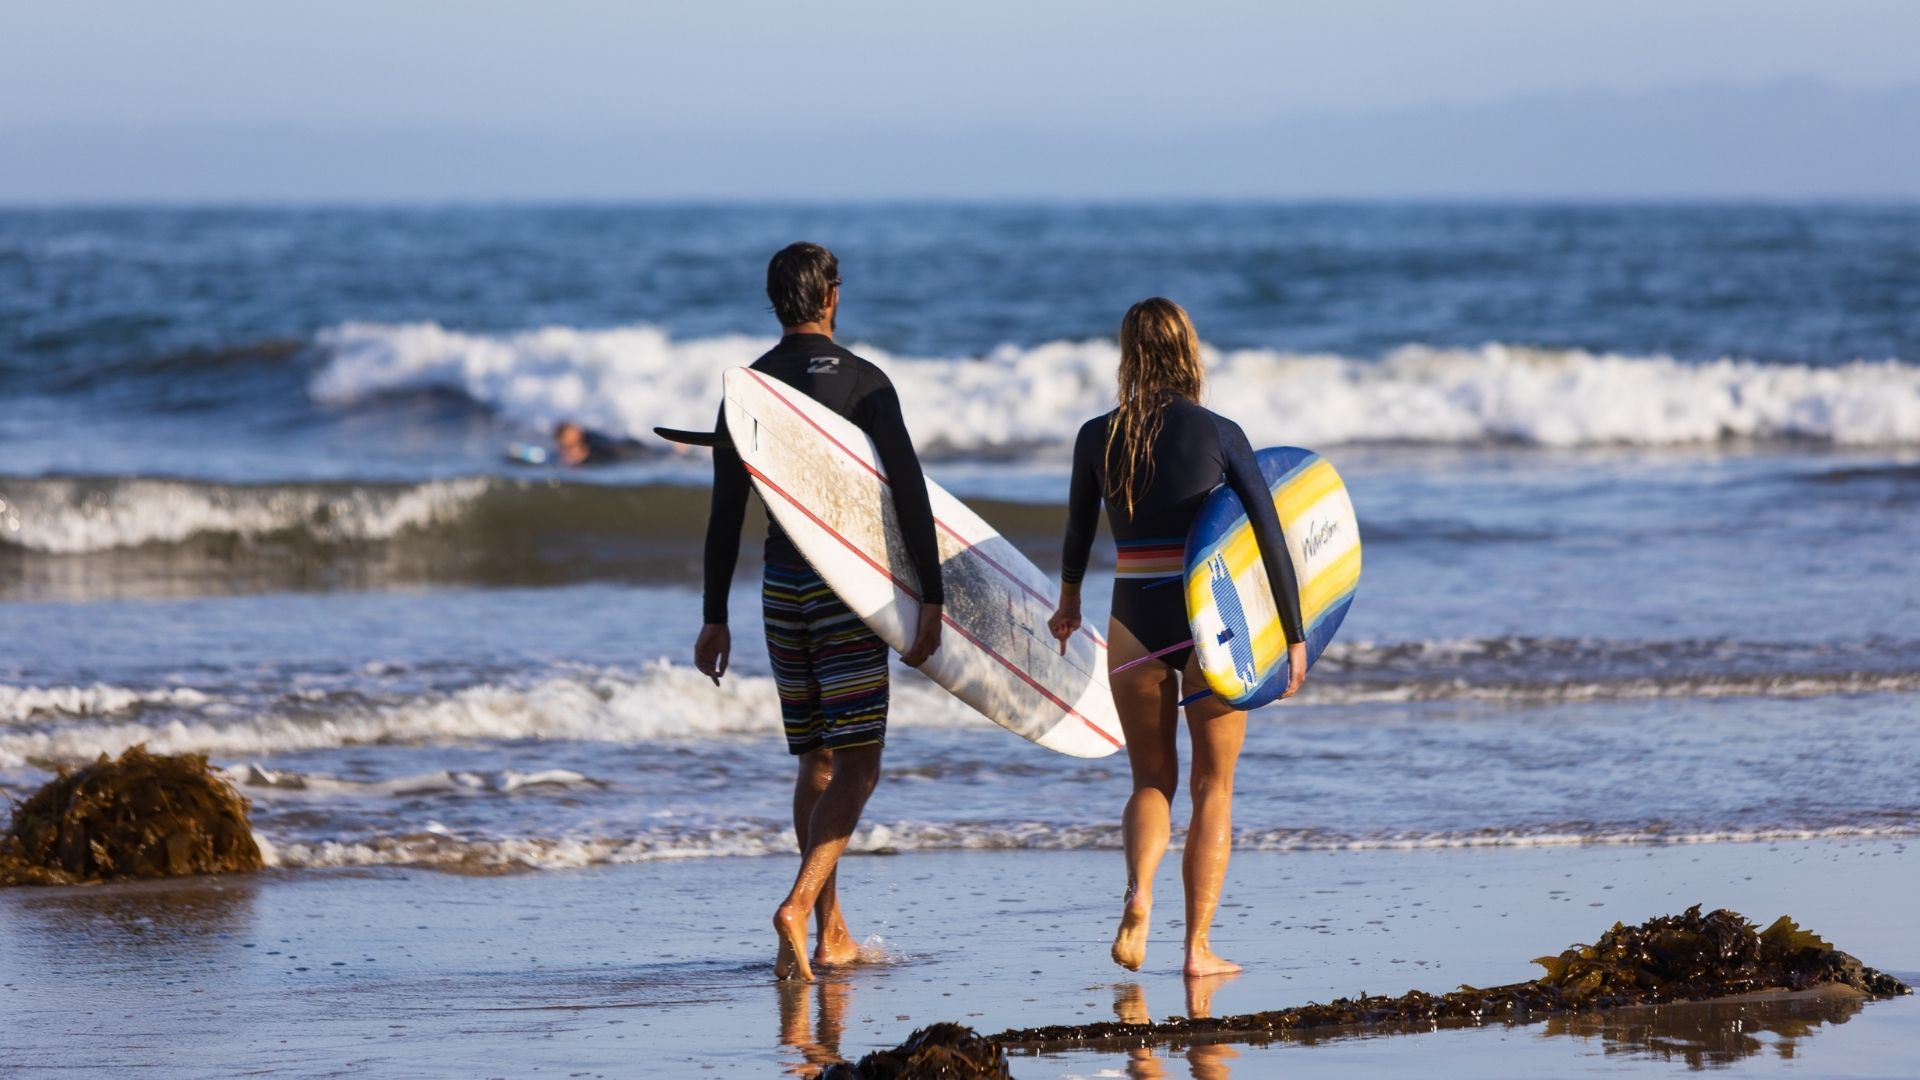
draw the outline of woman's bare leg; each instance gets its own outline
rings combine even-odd
[[[1193,754],[1190,779],[1190,795],[1193,807],[1183,859],[1186,912],[1186,975],[1195,976],[1216,975],[1240,970],[1240,966],[1217,956],[1211,949],[1210,930],[1219,902],[1232,844],[1231,809],[1235,767],[1244,740],[1246,716],[1210,694],[1186,707]],[[1196,659],[1189,661],[1183,687],[1189,695],[1206,687]]]
[[[1169,843],[1171,802],[1177,787],[1177,683],[1171,670],[1158,660],[1150,660],[1110,677],[1113,695],[1126,742],[1134,787],[1122,817],[1128,882],[1122,918],[1110,953],[1115,962],[1129,970],[1138,970],[1144,960],[1149,929],[1154,875]],[[1109,627],[1109,657],[1110,671],[1150,652],[1116,619]]]

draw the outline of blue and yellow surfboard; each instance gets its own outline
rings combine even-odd
[[[1210,494],[1190,530],[1186,543],[1185,574],[1187,605],[1196,655],[1209,687],[1226,702],[1244,710],[1274,701],[1290,682],[1285,635],[1252,529],[1239,497],[1224,484]],[[1354,600],[1361,568],[1361,542],[1348,490],[1332,465],[1313,452],[1293,446],[1258,450],[1256,457],[1270,489],[1295,570],[1309,667],[1316,661],[1341,624]]]

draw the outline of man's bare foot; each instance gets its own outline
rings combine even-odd
[[[1202,977],[1229,974],[1241,971],[1241,966],[1218,956],[1205,944],[1189,945],[1184,972],[1187,976]]]
[[[812,956],[814,965],[831,966],[851,964],[857,961],[860,953],[859,944],[854,939],[843,921],[835,920],[821,934]]]
[[[1151,897],[1137,889],[1129,892],[1123,907],[1123,914],[1110,954],[1115,963],[1131,971],[1138,971],[1144,962],[1150,923]]]
[[[779,950],[775,965],[776,979],[783,980],[796,978],[812,983],[815,978],[807,959],[806,946],[808,912],[794,911],[783,905],[774,915],[773,924],[779,939]]]

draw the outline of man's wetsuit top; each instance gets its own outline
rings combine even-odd
[[[1076,585],[1084,577],[1104,500],[1117,554],[1113,615],[1151,652],[1169,651],[1162,657],[1172,668],[1184,668],[1190,650],[1176,647],[1191,639],[1183,583],[1185,538],[1208,493],[1225,480],[1245,505],[1269,581],[1275,583],[1277,604],[1288,643],[1303,642],[1297,583],[1269,490],[1245,434],[1236,423],[1182,398],[1166,405],[1163,426],[1150,451],[1151,473],[1142,468],[1131,515],[1123,501],[1108,494],[1108,435],[1113,413],[1090,420],[1079,431],[1074,452],[1062,570],[1063,582]],[[1117,438],[1112,451],[1121,452]]]
[[[856,424],[873,440],[880,464],[888,477],[907,554],[917,572],[923,604],[944,603],[935,526],[922,470],[904,422],[897,394],[889,379],[877,367],[821,334],[790,334],[750,366],[801,391]],[[750,481],[740,457],[728,444],[714,449],[714,483],[705,550],[704,616],[706,623],[727,623],[728,596],[737,558]],[[786,566],[808,565],[770,514],[764,557],[768,564]],[[727,435],[724,404],[715,430]]]

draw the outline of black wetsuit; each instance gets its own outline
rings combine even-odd
[[[1078,434],[1074,453],[1062,571],[1063,582],[1074,585],[1084,577],[1103,499],[1118,553],[1112,615],[1153,653],[1174,669],[1183,670],[1192,651],[1182,574],[1186,536],[1208,493],[1223,481],[1232,486],[1245,505],[1270,582],[1277,582],[1281,618],[1288,643],[1304,641],[1295,578],[1271,496],[1246,436],[1237,424],[1198,405],[1178,398],[1166,407],[1163,426],[1151,450],[1152,473],[1141,470],[1144,489],[1135,492],[1133,514],[1108,493],[1108,432],[1113,413],[1087,421]]]
[[[587,452],[580,465],[595,465],[615,463],[639,456],[643,451],[643,446],[638,440],[611,436],[595,431],[582,429],[582,439]]]
[[[897,394],[887,376],[872,364],[820,334],[790,334],[750,366],[789,385],[857,424],[873,441],[881,464],[889,479],[907,553],[917,572],[923,604],[944,603],[935,528],[924,476],[904,423]],[[729,589],[736,564],[750,481],[740,457],[729,445],[714,451],[714,485],[705,548],[704,619],[709,623],[727,623]],[[770,518],[764,560],[770,566],[804,567],[808,565],[779,525]],[[723,436],[727,433],[724,406],[716,427]]]

